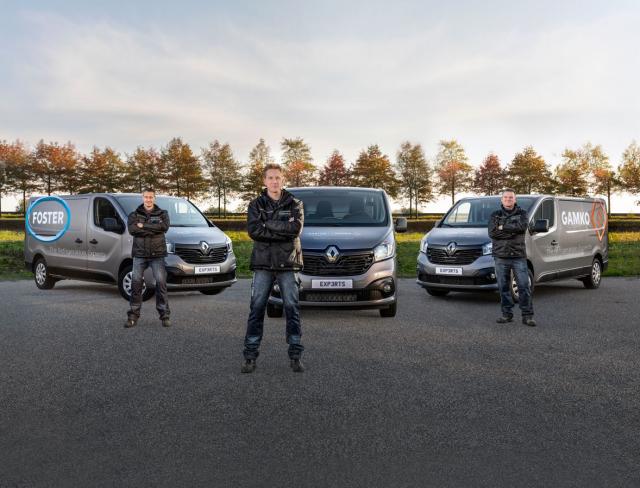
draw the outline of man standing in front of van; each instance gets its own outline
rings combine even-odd
[[[489,225],[489,235],[492,240],[492,254],[494,258],[496,275],[500,293],[502,316],[496,320],[502,324],[512,322],[514,302],[511,293],[512,273],[516,280],[518,291],[519,305],[522,315],[522,323],[529,326],[536,326],[533,316],[533,308],[526,256],[525,234],[528,228],[528,217],[527,212],[516,204],[516,196],[514,190],[506,189],[502,192],[501,201],[501,208],[491,214]]]
[[[300,360],[304,348],[301,342],[301,328],[298,299],[298,283],[296,273],[302,269],[303,261],[299,236],[302,230],[304,218],[303,203],[283,188],[283,176],[281,166],[270,163],[265,166],[263,173],[263,181],[266,187],[260,196],[250,202],[247,215],[248,233],[254,243],[251,257],[250,268],[253,272],[251,291],[250,311],[244,343],[244,361],[241,369],[241,373],[252,373],[255,369],[260,345],[263,335],[264,316],[268,301],[274,282],[277,281],[286,317],[286,336],[290,366],[294,372],[303,372],[304,368]]]
[[[133,236],[132,255],[133,261],[130,306],[126,328],[134,327],[139,319],[142,302],[143,274],[147,267],[151,266],[155,282],[156,308],[163,326],[168,328],[171,324],[166,281],[167,277],[164,258],[168,255],[165,234],[170,226],[168,211],[159,208],[155,203],[155,191],[149,187],[142,192],[143,203],[128,216],[128,231]]]

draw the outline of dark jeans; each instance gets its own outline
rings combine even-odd
[[[156,282],[155,288],[156,308],[161,319],[169,318],[170,313],[166,280],[167,277],[164,258],[145,258],[133,257],[133,263],[132,282],[131,286],[130,309],[127,316],[135,320],[139,319],[142,302],[143,274],[147,267],[151,266],[154,278]]]
[[[514,304],[511,293],[511,272],[515,277],[518,289],[519,305],[523,317],[528,317],[533,316],[533,308],[526,258],[502,258],[494,257],[496,275],[500,293],[501,301],[501,307],[503,316],[513,316],[513,310]]]
[[[288,352],[290,359],[300,358],[304,348],[301,342],[301,329],[298,300],[298,287],[297,276],[293,271],[283,272],[274,272],[263,270],[256,270],[253,274],[251,289],[251,297],[250,310],[244,344],[243,354],[246,359],[256,359],[259,354],[259,349],[263,334],[264,316],[268,300],[274,281],[277,280],[283,302],[286,319],[286,340],[289,345]]]

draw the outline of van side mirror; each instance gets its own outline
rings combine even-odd
[[[400,217],[396,219],[395,224],[395,231],[399,233],[401,233],[406,232],[408,228],[407,219],[404,217]]]
[[[115,218],[104,218],[101,223],[101,227],[107,232],[122,233],[123,229],[119,221]]]
[[[529,229],[532,234],[537,233],[541,233],[548,232],[549,228],[549,220],[547,219],[538,219],[540,220],[536,220],[534,225]]]

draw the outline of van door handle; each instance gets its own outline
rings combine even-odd
[[[553,246],[557,246],[558,244],[559,243],[555,240],[554,240],[549,243]]]
[[[98,242],[95,238],[89,241],[92,244],[98,244]]]
[[[83,240],[79,239],[81,238],[76,238],[75,240],[75,244],[76,243],[80,244],[83,243]]]

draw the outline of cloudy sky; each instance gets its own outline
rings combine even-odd
[[[142,2],[30,1],[0,0],[0,139],[73,141],[81,150],[108,145],[127,153],[139,145],[163,146],[171,137],[181,136],[197,150],[215,138],[230,142],[239,160],[246,160],[250,148],[263,136],[278,157],[281,137],[302,137],[310,144],[316,162],[321,164],[335,147],[352,162],[363,147],[376,142],[392,158],[403,140],[422,143],[429,158],[434,158],[439,139],[457,138],[465,148],[472,164],[478,165],[491,150],[505,163],[526,145],[532,145],[554,166],[565,147],[575,148],[588,141],[602,145],[616,167],[623,150],[633,139],[640,140],[640,4],[634,1],[437,1],[326,1]],[[631,198],[623,196],[613,201],[613,212],[640,211]]]

